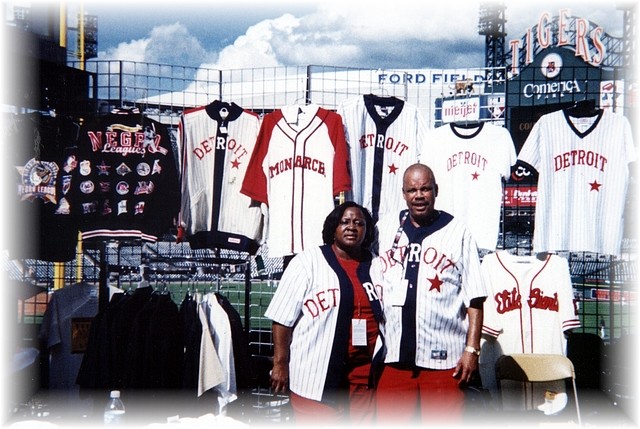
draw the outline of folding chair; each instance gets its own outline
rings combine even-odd
[[[533,388],[536,384],[539,386],[545,383],[562,381],[566,384],[570,378],[573,395],[573,403],[576,413],[578,425],[582,424],[581,416],[575,380],[575,373],[573,364],[566,356],[553,354],[512,354],[499,357],[496,362],[496,378],[499,391],[500,405],[504,407],[505,401],[509,396],[512,400],[514,395],[522,395],[524,410],[528,411],[536,409],[536,400],[540,400],[539,396],[535,397]],[[504,385],[515,386],[514,382],[518,385],[518,389],[509,388]],[[540,413],[542,419],[550,417]],[[504,381],[511,380],[511,384]]]

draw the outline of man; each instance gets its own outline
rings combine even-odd
[[[378,422],[400,424],[443,420],[461,422],[464,401],[464,385],[470,381],[478,366],[482,320],[482,305],[487,294],[480,270],[480,262],[476,243],[466,226],[449,214],[435,209],[438,187],[432,169],[422,164],[412,164],[404,173],[402,190],[408,209],[382,219],[378,223],[378,252],[384,268],[383,301],[386,321],[385,334],[386,349],[385,367],[378,382],[376,403]]]

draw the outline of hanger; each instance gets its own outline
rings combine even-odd
[[[596,103],[595,99],[588,99],[584,98],[586,99],[576,101],[573,106],[566,108],[566,112],[571,116],[576,117],[589,117],[597,115],[601,110],[596,107]]]
[[[478,120],[462,120],[460,121],[455,121],[452,123],[455,127],[469,129],[477,128],[481,126],[482,122]]]
[[[150,284],[147,277],[146,268],[145,264],[141,264],[139,273],[141,278],[141,280],[137,285],[135,289],[139,289],[150,286]]]

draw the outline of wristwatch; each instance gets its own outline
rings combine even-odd
[[[471,346],[467,345],[464,350],[465,351],[473,354],[477,356],[480,356],[480,349],[477,349]]]

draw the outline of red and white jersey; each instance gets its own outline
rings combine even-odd
[[[375,222],[387,213],[395,213],[407,207],[401,192],[403,174],[406,168],[418,161],[420,145],[428,129],[427,125],[416,106],[394,97],[384,97],[369,94],[345,100],[338,106],[337,111],[342,117],[346,133],[350,156],[350,166],[352,178],[352,192],[347,194],[347,199],[359,203],[370,211]]]
[[[382,281],[379,260],[375,258],[360,263],[358,270],[359,285],[354,285],[342,268],[330,246],[324,245],[298,254],[292,259],[285,270],[264,316],[287,327],[294,327],[290,350],[290,389],[298,395],[318,401],[322,399],[325,388],[334,387],[342,382],[347,370],[343,363],[348,349],[353,312],[354,296],[353,287],[363,287],[372,306],[378,308],[379,318],[383,318],[379,295]]]
[[[415,365],[432,369],[449,369],[455,367],[464,350],[469,323],[466,312],[472,299],[488,296],[481,273],[477,246],[466,225],[443,211],[439,217],[430,227],[415,228],[407,217],[400,232],[399,228],[406,210],[399,214],[389,215],[379,221],[377,225],[379,237],[379,253],[384,277],[382,298],[385,315],[384,336],[387,350],[385,362],[389,363],[400,362],[404,353],[403,336],[408,326],[415,325]],[[405,313],[410,307],[415,315]]]
[[[257,114],[248,111],[233,103],[215,101],[209,105],[187,110],[183,113],[179,128],[179,140],[182,155],[181,167],[182,201],[180,215],[180,226],[184,228],[186,236],[192,248],[226,248],[256,252],[262,232],[262,213],[259,206],[251,206],[251,199],[239,192],[259,133],[260,120]]]
[[[286,106],[266,115],[263,119],[258,139],[241,188],[242,193],[268,206],[267,244],[270,257],[279,257],[298,253],[308,248],[322,244],[322,230],[325,218],[335,206],[334,197],[343,191],[350,189],[350,180],[348,168],[348,156],[342,119],[336,113],[313,104],[304,106],[294,105]]]
[[[531,353],[566,354],[566,342],[564,331],[581,326],[576,310],[568,261],[557,254],[547,254],[543,260],[535,256],[518,256],[509,254],[506,250],[484,256],[481,268],[490,292],[484,306],[483,334],[496,337],[502,354]]]
[[[516,162],[515,146],[508,130],[499,126],[481,122],[471,127],[460,126],[452,123],[431,130],[424,141],[420,162],[432,168],[439,190],[436,202],[436,208],[450,213],[467,224],[480,249],[495,250],[499,232],[500,214],[503,197],[503,183],[509,178],[511,166]]]
[[[533,244],[533,252],[556,251],[583,251],[614,255],[619,254],[623,236],[623,217],[629,178],[628,164],[635,161],[636,157],[630,125],[627,118],[607,110],[590,117],[573,117],[561,110],[544,115],[537,121],[519,153],[518,159],[536,169],[539,173]]]

